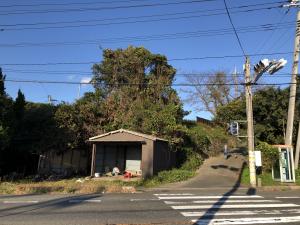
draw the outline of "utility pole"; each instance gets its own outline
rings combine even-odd
[[[299,165],[299,158],[300,142],[300,121],[299,123],[298,130],[297,141],[295,155],[295,161],[294,166],[295,164],[295,169],[298,169]]]
[[[300,13],[298,10],[297,14],[296,33],[295,37],[294,50],[294,60],[292,69],[292,73],[290,89],[289,102],[288,115],[286,132],[285,139],[285,144],[288,145],[292,145],[293,126],[296,96],[296,87],[298,70],[299,52],[299,27],[300,17]],[[298,1],[291,1],[291,4],[287,5],[284,6],[286,7],[299,7],[299,5]]]
[[[250,62],[249,57],[246,57],[245,68],[245,91],[246,103],[247,123],[247,128],[248,146],[249,164],[250,180],[250,184],[252,187],[256,187],[256,171],[255,165],[254,144],[254,137],[253,118],[252,97],[252,92],[251,88],[252,82],[250,72]]]

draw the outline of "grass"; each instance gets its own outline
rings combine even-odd
[[[172,183],[177,182],[184,181],[188,179],[193,177],[195,175],[195,171],[186,170],[180,169],[174,169],[167,171],[163,171],[159,173],[158,174],[158,175],[148,179],[141,181],[140,186],[149,187],[153,187],[164,184],[168,183]]]
[[[57,181],[53,181],[33,182],[29,180],[22,180],[15,182],[0,182],[0,194],[60,194],[89,194],[106,192],[107,193],[115,193],[134,192],[136,187],[154,187],[163,184],[183,181],[189,179],[195,175],[195,170],[174,169],[167,171],[162,171],[155,176],[151,178],[143,180],[131,181],[124,181],[118,180],[112,181],[90,180],[86,180],[82,183],[75,181],[78,179],[68,179]]]
[[[66,194],[67,193],[88,194],[106,192],[130,192],[135,191],[129,186],[137,186],[139,182],[135,181],[130,182],[116,181],[104,181],[86,180],[82,183],[76,181],[76,179],[68,179],[66,180],[54,181],[32,182],[28,180],[24,180],[16,182],[0,182],[0,194],[43,194],[47,193],[51,194],[58,193]]]
[[[284,185],[286,184],[276,181],[273,180],[272,175],[271,173],[264,173],[256,177],[261,178],[262,184],[262,186],[277,186]],[[241,179],[241,184],[247,185],[251,184],[249,182],[250,179],[249,170],[248,166],[247,168],[246,166],[242,172]],[[296,170],[295,172],[296,178],[296,185],[300,185],[300,170]]]

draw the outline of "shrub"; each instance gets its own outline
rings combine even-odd
[[[185,151],[185,152],[187,159],[183,164],[181,167],[182,170],[186,170],[193,171],[197,170],[203,162],[203,160],[200,154],[194,151],[190,148],[186,148]]]
[[[278,160],[279,154],[278,149],[272,146],[265,142],[259,142],[257,146],[256,147],[257,150],[261,151],[262,157],[262,166],[263,172],[271,172],[273,164]]]
[[[188,132],[187,134],[189,138],[191,143],[189,143],[193,148],[196,153],[201,154],[201,155],[206,157],[210,156],[214,156],[220,153],[222,150],[225,143],[230,143],[230,147],[234,146],[234,141],[229,138],[224,131],[224,129],[219,127],[211,127],[204,125],[196,125],[194,126],[189,128]]]
[[[188,179],[189,178],[193,177],[195,173],[194,171],[179,169],[171,169],[173,170],[159,172],[158,175],[158,179],[163,182],[166,183],[170,183],[183,181]]]

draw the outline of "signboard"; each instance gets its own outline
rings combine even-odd
[[[255,163],[256,167],[261,167],[262,166],[261,155],[261,151],[254,151],[255,159]]]

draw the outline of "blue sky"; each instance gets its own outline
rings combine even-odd
[[[232,72],[235,66],[240,73],[244,62],[244,57],[213,59],[189,60],[176,61],[171,59],[214,56],[243,55],[234,34],[225,10],[223,0],[194,1],[184,0],[112,0],[91,0],[87,1],[79,0],[26,0],[1,0],[0,9],[0,43],[0,65],[8,79],[23,80],[72,81],[76,82],[87,81],[91,76],[91,64],[57,65],[44,65],[28,66],[7,64],[39,64],[55,62],[100,62],[102,58],[102,48],[125,48],[129,45],[138,46],[143,46],[152,52],[166,55],[172,65],[177,69],[178,73],[200,72],[205,73],[218,70]],[[278,59],[284,57],[289,61],[286,67],[273,77],[265,75],[261,80],[266,83],[275,83],[290,82],[291,60],[294,42],[296,9],[275,8],[280,1],[272,0],[255,0],[251,1],[227,0],[227,4],[234,24],[237,29],[243,46],[247,54],[263,54],[249,58],[253,65],[263,58]],[[41,102],[47,102],[47,96],[51,95],[54,100],[72,102],[78,97],[79,85],[55,84],[19,83],[6,82],[7,91],[11,97],[15,97],[19,88],[23,91],[28,101]],[[203,117],[210,118],[208,112],[198,112],[185,102],[185,109],[191,111],[188,119],[194,119],[196,115]],[[149,36],[155,34],[158,40],[148,37],[147,40],[129,40],[124,37]],[[178,74],[174,83],[185,83],[184,77]],[[267,24],[272,25],[278,29],[262,30],[262,26]],[[84,92],[93,90],[88,86],[81,86],[80,95]],[[183,87],[176,87],[180,96],[184,99]],[[265,54],[280,52],[289,54],[266,56]],[[162,34],[173,34],[163,39]],[[230,33],[224,34],[224,29],[228,29]],[[130,7],[142,4],[144,7]],[[53,28],[61,25],[64,28]],[[89,21],[75,23],[73,21]],[[37,25],[21,25],[41,23]],[[257,5],[249,7],[240,6]],[[56,10],[64,12],[52,12]],[[17,44],[23,44],[20,48]],[[188,32],[199,32],[192,34]]]

